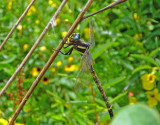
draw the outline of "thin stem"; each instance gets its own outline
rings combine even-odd
[[[106,10],[112,8],[114,6],[126,1],[127,0],[119,0],[117,1],[112,3],[104,8],[103,8],[98,11],[83,17],[82,20],[94,15]]]
[[[25,10],[17,21],[8,34],[0,46],[0,50],[1,50],[11,35],[15,29],[21,21],[28,11],[33,4],[36,0],[32,0]]]
[[[34,90],[35,88],[38,84],[41,79],[46,71],[52,63],[58,54],[59,53],[58,51],[54,51],[54,52],[51,56],[46,64],[38,76],[35,80],[30,88],[23,99],[19,106],[13,115],[11,121],[10,119],[9,125],[13,125],[14,122],[22,109],[28,99]],[[93,1],[94,0],[88,0],[88,1],[78,16],[73,24],[69,30],[66,35],[60,43],[56,49],[56,50],[60,50],[62,48],[66,41],[68,37],[69,36],[70,36],[79,23],[85,13]],[[66,2],[66,0],[63,0],[63,2]]]
[[[41,40],[44,36],[47,31],[51,25],[51,24],[53,21],[54,20],[55,20],[58,15],[65,4],[68,0],[63,0],[63,1],[57,10],[54,15],[51,19],[47,25],[44,29],[40,36],[39,37],[30,50],[24,59],[14,73],[7,82],[5,86],[3,88],[0,93],[0,97],[1,97],[11,83],[22,68],[25,64],[35,49],[40,42]]]

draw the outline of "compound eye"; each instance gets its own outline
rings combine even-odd
[[[76,33],[74,37],[74,40],[76,40],[80,39],[80,34],[78,33]]]
[[[77,33],[78,39],[80,39],[80,35],[81,34]]]

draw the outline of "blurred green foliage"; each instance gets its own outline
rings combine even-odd
[[[136,102],[143,102],[147,104],[148,100],[146,92],[142,85],[141,75],[153,73],[153,69],[156,69],[153,75],[156,75],[155,86],[160,92],[160,72],[159,68],[160,64],[160,11],[160,0],[128,0],[126,2],[100,13],[81,22],[74,32],[78,32],[81,34],[81,38],[88,42],[87,33],[87,29],[89,26],[89,21],[92,17],[94,21],[94,26],[95,46],[91,51],[95,63],[94,67],[106,94],[113,106],[114,115],[118,113],[121,107],[128,105],[133,102],[131,102],[129,93],[132,93],[132,97],[135,97]],[[82,125],[89,124],[95,124],[98,120],[102,124],[109,124],[109,116],[104,102],[94,82],[92,80],[92,87],[83,88],[79,91],[75,92],[74,87],[75,79],[78,73],[78,70],[69,71],[66,69],[73,65],[79,66],[81,56],[74,50],[71,56],[65,56],[59,54],[49,69],[45,74],[42,81],[38,85],[24,107],[17,119],[17,122],[22,123],[39,125],[47,125],[78,124]],[[24,93],[28,90],[38,74],[45,64],[52,53],[62,39],[62,33],[68,31],[79,13],[87,1],[85,0],[78,1],[69,0],[57,18],[57,24],[54,29],[50,28],[26,64],[21,72],[7,90],[7,91],[0,99],[0,103],[1,117],[7,120],[9,120],[17,107],[18,101],[15,104],[15,100],[19,100],[25,95],[20,93]],[[49,0],[45,1],[41,0],[37,0],[34,4],[30,15],[26,15],[18,27],[14,32],[0,53],[0,89],[2,89],[7,81],[15,71],[41,33],[62,1],[58,0]],[[16,0],[0,0],[0,43],[2,43],[6,36],[26,7],[30,1]],[[111,0],[107,1],[100,0],[98,1],[94,1],[88,10],[85,15],[92,13],[108,5],[112,2]],[[154,108],[160,112],[160,103],[158,102]],[[16,84],[21,83],[23,89]],[[72,56],[73,60],[68,61]],[[63,52],[68,50],[62,49]],[[95,103],[92,102],[95,98]],[[91,92],[94,91],[95,95]],[[34,72],[36,76],[33,75]]]

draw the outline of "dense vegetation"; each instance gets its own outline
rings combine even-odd
[[[116,115],[119,123],[124,121],[124,117],[129,120],[132,119],[132,123],[143,121],[139,120],[140,116],[147,115],[144,119],[149,116],[151,122],[155,121],[155,125],[158,125],[158,120],[160,109],[160,22],[160,0],[128,0],[128,1],[84,20],[79,24],[75,31],[81,34],[81,38],[87,42],[89,39],[89,20],[93,19],[95,46],[91,51],[94,62],[94,68],[109,100],[112,105],[115,118],[112,124],[117,124]],[[105,104],[92,78],[86,79],[87,88],[82,86],[79,90],[75,91],[75,83],[76,77],[81,67],[80,66],[81,57],[77,51],[73,51],[72,55],[66,56],[59,54],[34,91],[15,122],[30,125],[58,125],[69,124],[71,125],[78,124],[82,125],[99,123],[100,124],[108,124],[110,120]],[[16,78],[4,94],[0,99],[0,124],[5,125],[12,116],[25,94],[53,52],[53,48],[56,48],[69,29],[87,1],[83,0],[79,1],[75,0],[69,0],[57,18],[54,28],[50,28],[32,55]],[[0,52],[0,91],[24,58],[45,27],[60,4],[61,0],[37,0],[30,9],[28,13],[24,18]],[[0,45],[9,32],[30,1],[16,0],[0,0]],[[95,0],[87,11],[86,15],[94,12],[110,4],[112,1]],[[132,117],[124,116],[129,112],[133,113]],[[67,52],[68,49],[62,49],[63,52]],[[121,109],[126,106],[126,110],[121,111]],[[138,110],[141,115],[137,116]],[[134,109],[135,113],[131,111]]]

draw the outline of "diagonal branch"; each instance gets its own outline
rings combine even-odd
[[[19,106],[13,115],[11,121],[10,120],[9,125],[12,125],[16,119],[23,107],[30,96],[34,90],[35,88],[38,84],[40,80],[43,76],[44,74],[52,63],[58,54],[59,53],[58,51],[54,51],[54,52],[51,56],[46,64],[36,79],[33,83],[32,85],[26,94]],[[78,16],[73,24],[69,30],[66,35],[60,43],[56,49],[56,50],[60,50],[62,48],[66,41],[68,37],[69,36],[70,36],[79,23],[82,18],[89,7],[93,1],[94,0],[88,0],[88,1]]]
[[[0,50],[1,50],[11,35],[15,29],[21,21],[28,11],[33,4],[36,0],[32,0],[28,6],[27,6],[26,10],[25,10],[17,21],[16,23],[12,28],[4,40],[0,46]]]
[[[112,8],[114,6],[124,2],[128,0],[119,0],[115,2],[114,2],[107,6],[103,8],[98,11],[83,17],[82,20],[83,20],[89,17],[99,13],[108,9]]]
[[[25,64],[35,49],[40,42],[41,40],[42,39],[49,28],[58,15],[65,4],[68,0],[63,0],[63,1],[57,10],[54,15],[51,19],[47,25],[44,29],[40,36],[39,37],[30,50],[24,59],[14,73],[7,82],[6,84],[0,92],[0,97],[1,97],[11,83],[22,68]]]

